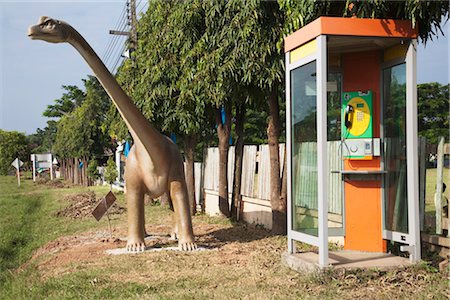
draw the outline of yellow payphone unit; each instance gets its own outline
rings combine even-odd
[[[360,160],[369,160],[373,158],[373,156],[380,156],[379,151],[380,147],[379,143],[379,139],[373,139],[372,120],[373,111],[372,102],[372,91],[363,92],[359,91],[357,92],[344,92],[342,98],[342,127],[343,155],[345,159]]]

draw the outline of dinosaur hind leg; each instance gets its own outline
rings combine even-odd
[[[191,216],[189,206],[187,194],[187,190],[185,182],[181,181],[172,181],[170,184],[170,196],[172,200],[174,211],[174,215],[176,224],[176,228],[178,232],[178,245],[180,250],[185,251],[190,251],[194,250],[198,247],[196,246],[193,233]]]
[[[144,233],[145,235],[144,214],[144,194],[142,190],[138,184],[129,185],[128,179],[127,181],[127,192],[126,196],[127,204],[128,231],[127,246],[127,250],[132,252],[141,251],[145,251]]]

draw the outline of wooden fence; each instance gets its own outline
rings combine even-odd
[[[243,152],[243,162],[241,182],[241,193],[244,203],[254,205],[253,209],[260,209],[270,213],[270,161],[268,145],[245,145]],[[317,163],[314,159],[317,155],[312,155],[316,150],[316,143],[303,143],[293,150],[292,165],[299,164],[302,160],[302,168],[298,168],[300,174],[294,174],[300,179],[293,192],[293,197],[297,201],[296,206],[317,210],[317,198],[312,196],[316,191],[312,190],[317,187],[317,175],[314,167]],[[219,182],[219,153],[218,148],[208,148],[205,152],[204,164],[196,163],[195,171],[197,204],[204,206],[208,195],[212,195],[217,198]],[[330,172],[334,170],[342,170],[341,147],[340,141],[332,141],[327,143],[328,151],[328,165],[330,171],[328,177],[329,213],[343,216],[343,195],[341,174]],[[425,215],[425,199],[427,146],[425,138],[419,138],[419,172],[420,184],[419,188],[420,202],[420,215],[421,229],[423,230]],[[230,147],[228,166],[228,188],[231,198],[234,171],[234,147]],[[280,162],[284,161],[285,144],[280,144]],[[219,209],[211,208],[215,200],[206,209],[206,213],[217,213]],[[441,222],[437,216],[437,222],[444,225],[444,230],[448,226],[447,218]],[[444,153],[448,152],[447,143],[444,147]],[[284,170],[280,169],[280,176]],[[311,166],[309,171],[307,165]]]
[[[270,200],[270,168],[269,145],[245,145],[243,152],[243,162],[241,182],[241,195],[254,198]],[[219,153],[218,148],[207,148],[205,157],[204,180],[204,188],[208,190],[218,191],[219,179]],[[228,190],[231,194],[234,175],[234,147],[230,147],[228,158]],[[279,148],[280,154],[280,162],[284,161],[284,144],[280,144]],[[283,170],[281,165],[280,172],[280,178]]]
[[[269,145],[248,145],[244,147],[242,162],[242,172],[241,195],[243,196],[270,201],[270,166]],[[208,148],[206,152],[204,169],[205,175],[204,188],[213,191],[218,191],[219,183],[219,152],[218,148]],[[329,195],[330,201],[329,206],[330,212],[341,214],[342,210],[342,203],[341,196],[342,192],[341,175],[330,172],[329,179]],[[317,185],[309,183],[305,180],[303,185],[299,186],[298,191],[294,191],[295,199],[302,202],[300,206],[317,209],[317,200],[307,195],[313,195],[315,191],[311,190]],[[301,149],[299,147],[298,153],[294,153],[294,165],[296,160],[302,160],[304,165],[310,162],[311,166],[316,165],[318,162],[311,161],[317,156],[312,154],[316,152],[316,147],[315,143],[302,143]],[[341,161],[337,155],[340,142],[328,142],[328,161],[330,170],[341,170]],[[230,147],[228,158],[228,191],[231,192],[233,181],[234,151],[234,147]],[[280,178],[283,171],[283,164],[285,149],[285,144],[280,144],[279,148],[281,165],[280,172]],[[312,171],[303,167],[299,179],[302,175]]]

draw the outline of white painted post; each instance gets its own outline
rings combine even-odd
[[[20,186],[20,161],[17,157],[16,160],[16,166],[18,185],[19,188]]]
[[[419,193],[420,221],[420,229],[422,232],[424,228],[425,204],[426,170],[426,138],[424,137],[420,137],[419,140],[420,141],[419,146],[419,170],[420,172],[419,177],[420,177],[419,181],[420,185],[419,189]]]
[[[35,182],[36,178],[36,164],[35,159],[36,161],[36,156],[35,154],[31,154],[32,167],[32,171],[33,175],[32,173],[33,182]]]
[[[288,253],[292,254],[296,252],[295,245],[292,235],[292,195],[292,155],[291,150],[292,146],[291,131],[291,115],[292,113],[290,92],[290,70],[288,66],[290,62],[290,51],[285,54],[286,73],[285,74],[286,82],[285,86],[286,90],[285,100],[286,98],[286,139],[287,171],[287,227],[288,249]]]
[[[321,35],[316,38],[317,40],[319,54],[318,54],[316,75],[317,73],[317,111],[317,159],[318,181],[318,227],[319,249],[319,265],[322,269],[328,266],[328,181],[327,137],[327,48],[327,38],[325,35]]]
[[[408,226],[411,239],[410,245],[412,249],[410,253],[410,262],[416,262],[420,261],[421,257],[420,220],[419,213],[419,194],[418,161],[418,150],[417,93],[417,40],[413,39],[408,48],[406,58],[406,128],[407,164],[407,187],[408,191],[407,195],[408,201]]]
[[[115,154],[116,166],[118,174],[117,178],[117,182],[120,182],[121,178],[120,179],[121,169],[121,152],[123,151],[124,147],[124,142],[120,142],[122,143],[119,143],[116,149]]]
[[[53,155],[51,154],[47,155],[49,156],[50,166],[50,179],[52,180],[54,179],[53,172]]]
[[[437,150],[437,169],[436,188],[436,192],[434,196],[436,212],[436,234],[442,234],[442,212],[443,214],[442,207],[442,203],[443,181],[443,170],[444,148],[444,137],[440,137]]]

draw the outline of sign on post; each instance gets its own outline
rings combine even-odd
[[[98,222],[101,219],[106,212],[107,215],[109,228],[111,237],[112,237],[112,231],[108,210],[112,205],[115,202],[116,198],[114,194],[113,194],[110,190],[106,196],[102,198],[98,204],[92,212],[92,214]]]
[[[112,205],[115,202],[116,198],[113,193],[110,190],[107,195],[100,200],[100,201],[92,212],[92,214],[98,222],[101,218],[102,218],[107,211]]]
[[[17,158],[12,162],[12,165],[15,169],[16,167],[16,172],[18,180],[18,187],[20,187],[20,167],[23,166],[23,162]]]

